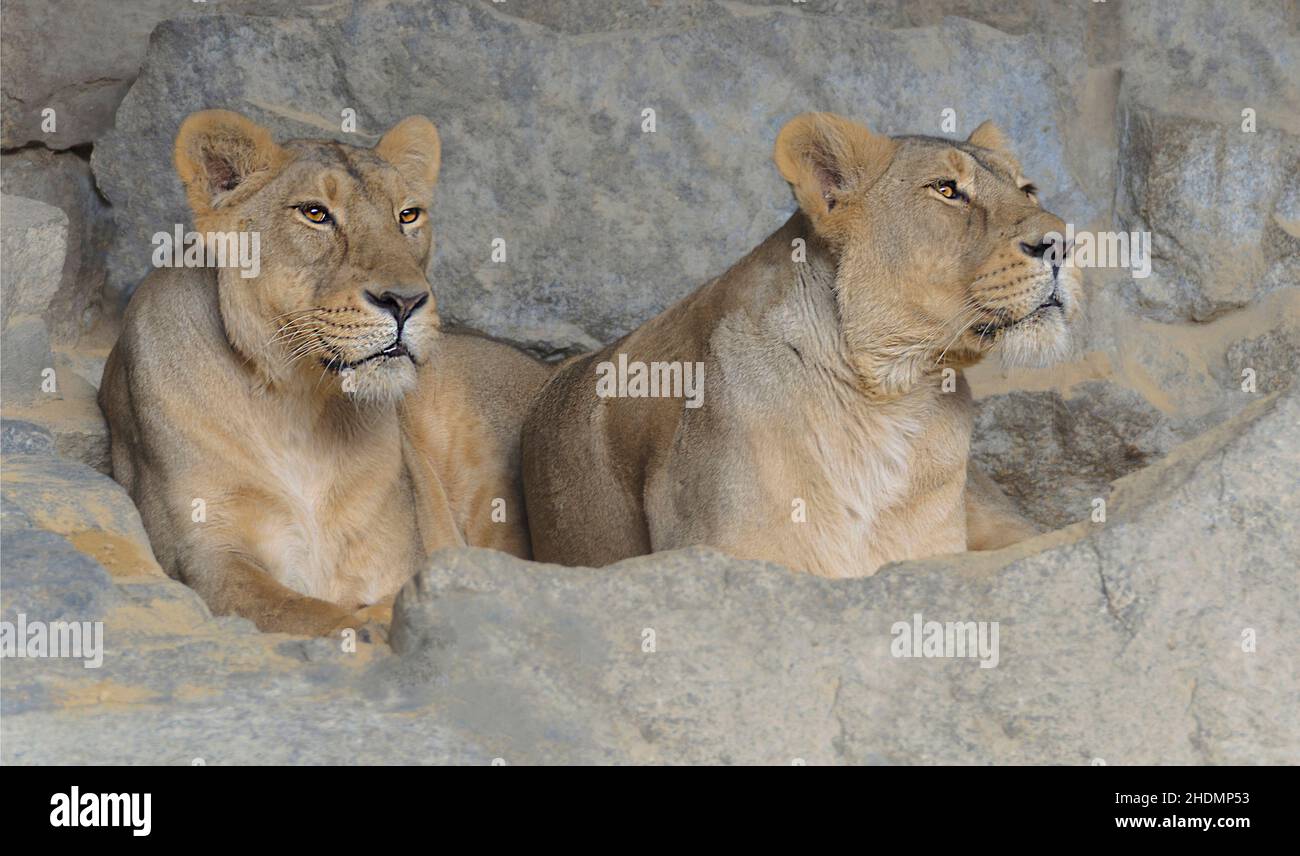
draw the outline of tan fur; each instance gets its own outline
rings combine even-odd
[[[393,595],[435,548],[457,544],[497,547],[527,557],[528,538],[519,495],[517,436],[527,402],[546,377],[545,367],[503,345],[476,337],[441,333],[424,270],[433,246],[427,211],[441,158],[435,126],[420,116],[402,121],[372,151],[324,141],[274,142],[266,130],[234,112],[206,111],[187,118],[178,135],[174,157],[200,231],[255,230],[261,238],[261,274],[245,280],[237,269],[159,269],[148,276],[131,299],[123,332],[107,363],[99,401],[110,423],[114,474],[136,501],[162,567],[198,590],[215,613],[244,615],[264,630],[323,635],[385,615]],[[327,207],[333,222],[313,224],[299,208],[307,202]],[[492,499],[504,500],[505,522],[492,522]],[[420,208],[412,224],[400,224],[399,211]],[[401,320],[392,301],[415,307]]]
[[[997,129],[985,124],[974,136],[995,148],[918,137],[885,138],[839,116],[807,113],[791,121],[778,135],[774,159],[801,208],[787,223],[731,269],[615,344],[564,363],[539,394],[524,429],[524,482],[535,555],[539,560],[597,566],[642,553],[700,544],[830,577],[868,576],[885,562],[1009,543],[1034,531],[983,477],[966,490],[972,401],[959,370],[999,347],[1013,361],[1051,360],[1065,353],[1080,294],[1074,268],[1059,269],[1027,249],[1064,223],[1038,206]],[[680,398],[600,398],[596,392],[596,366],[623,353],[630,360],[704,362],[703,407],[688,409]],[[933,183],[951,179],[969,200],[945,199]]]

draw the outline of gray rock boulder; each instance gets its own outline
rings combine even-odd
[[[199,3],[164,0],[134,0],[124,3],[88,3],[83,0],[12,0],[5,5],[3,73],[0,84],[0,124],[3,128],[2,146],[8,150],[34,142],[51,149],[65,149],[92,142],[113,125],[114,112],[138,72],[152,28],[164,18],[234,11],[292,14],[298,4],[283,0],[225,0]],[[53,110],[53,129],[47,130],[45,110]],[[324,10],[328,4],[312,4]]]
[[[1245,133],[1239,123],[1225,125],[1132,107],[1126,112],[1120,160],[1122,168],[1119,220],[1125,231],[1141,230],[1152,233],[1152,276],[1132,279],[1127,289],[1141,313],[1165,321],[1205,321],[1249,303],[1271,290],[1300,284],[1300,238],[1283,227],[1294,218],[1294,191],[1288,191],[1300,169],[1300,138],[1266,126]]]
[[[445,552],[399,596],[392,638],[407,681],[425,683],[444,723],[476,730],[478,742],[509,763],[897,763],[1178,764],[1286,763],[1300,753],[1300,680],[1293,666],[1300,651],[1300,623],[1287,607],[1300,593],[1295,505],[1300,482],[1300,394],[1260,402],[1227,424],[1117,484],[1105,524],[1083,523],[1000,553],[889,566],[870,579],[829,582],[696,549],[631,560],[602,570],[538,567],[483,551]],[[977,658],[903,658],[892,646],[919,613],[923,621],[999,623],[996,665],[982,669]]]
[[[1111,482],[1154,462],[1185,438],[1168,418],[1139,395],[1109,382],[1096,381],[1078,385],[1067,398],[1056,392],[1014,392],[980,400],[972,440],[972,459],[1001,486],[1027,516],[1048,528],[1058,528],[1089,517],[1094,499],[1108,497]]]
[[[62,210],[68,219],[67,249],[58,290],[49,299],[49,306],[42,311],[54,345],[74,345],[97,320],[106,281],[106,257],[112,234],[111,212],[95,187],[88,160],[72,152],[53,152],[43,149],[30,149],[0,157],[0,178],[7,193],[41,201]]]
[[[68,539],[116,576],[155,576],[161,574],[137,510],[123,487],[107,476],[82,463],[62,457],[51,456],[39,447],[53,440],[37,426],[3,420],[6,451],[0,494],[9,509],[21,513],[22,519],[35,526]],[[7,454],[12,448],[26,454]]]
[[[42,373],[53,366],[45,314],[61,282],[66,246],[68,220],[61,210],[37,201],[7,194],[0,197],[0,251],[4,258],[3,272],[0,276],[0,381],[2,397],[6,403],[33,401],[41,396]]]
[[[41,526],[40,503],[3,498],[6,611],[103,622],[103,661],[91,670],[76,658],[8,660],[0,674],[6,734],[0,753],[6,763],[808,763],[1238,764],[1287,763],[1300,753],[1300,624],[1290,606],[1300,594],[1295,504],[1300,487],[1300,394],[1292,391],[1258,400],[1237,417],[1115,484],[1104,523],[1081,523],[1006,550],[892,565],[867,580],[827,581],[697,548],[635,559],[601,570],[525,563],[487,550],[444,550],[399,596],[391,639],[395,649],[259,634],[241,619],[212,619],[192,591],[160,575],[111,573],[69,539]],[[899,647],[920,620],[922,641],[935,621],[975,635],[970,651]],[[49,470],[50,483],[83,484],[87,473]]]
[[[1085,222],[1098,212],[1065,166],[1061,128],[1068,101],[1035,35],[1012,36],[957,18],[923,29],[880,30],[865,19],[779,13],[732,15],[666,32],[621,31],[594,39],[540,30],[481,5],[390,3],[358,7],[335,26],[267,18],[201,17],[166,22],[155,30],[144,69],[92,159],[96,177],[113,206],[119,229],[110,257],[109,287],[123,296],[149,271],[150,234],[188,219],[178,180],[166,169],[176,128],[187,112],[216,105],[242,111],[284,136],[325,136],[367,145],[404,114],[426,113],[442,128],[444,169],[432,214],[439,248],[430,273],[441,310],[448,318],[547,352],[582,350],[626,332],[737,260],[782,222],[794,207],[790,193],[769,161],[776,132],[793,114],[815,108],[841,111],[889,133],[940,133],[943,110],[954,108],[961,136],[989,117],[1004,124],[1050,204]],[[340,133],[341,110],[356,110],[358,134]],[[491,261],[495,239],[504,241],[506,261]],[[302,75],[295,57],[312,57],[313,75]],[[401,34],[401,54],[393,55],[394,34]],[[654,110],[654,133],[647,122],[645,110]]]

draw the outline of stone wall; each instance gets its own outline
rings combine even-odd
[[[671,761],[854,763],[1261,763],[1300,759],[1296,657],[1298,415],[1293,377],[1300,366],[1300,14],[1293,3],[826,0],[507,1],[225,2],[14,0],[4,6],[0,175],[4,616],[92,615],[106,621],[107,656],[97,672],[73,662],[7,661],[3,675],[4,761],[308,762]],[[432,215],[439,245],[429,273],[444,318],[499,336],[550,360],[615,339],[723,270],[784,220],[794,203],[769,160],[776,129],[803,109],[840,111],[885,132],[941,135],[950,108],[957,138],[991,117],[1005,129],[1047,205],[1079,229],[1150,233],[1150,277],[1115,268],[1086,270],[1087,334],[1071,362],[1048,370],[1007,372],[991,362],[969,373],[979,404],[974,457],[1049,534],[1007,551],[895,565],[868,579],[831,584],[697,550],[645,558],[600,571],[528,565],[481,551],[444,552],[401,596],[391,650],[258,634],[239,619],[212,619],[191,591],[160,574],[129,498],[108,479],[106,432],[93,397],[125,303],[149,267],[150,234],[188,220],[169,151],[186,114],[210,106],[240,110],[280,134],[369,143],[405,114],[425,113],[440,127],[445,161]],[[921,612],[927,619],[999,621],[1003,633],[1000,665],[891,657],[891,626]],[[342,131],[342,111],[355,110],[356,132]],[[506,261],[492,262],[493,240],[505,240]]]

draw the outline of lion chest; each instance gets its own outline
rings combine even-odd
[[[958,402],[908,402],[833,414],[835,418],[811,418],[783,439],[792,453],[775,483],[793,498],[788,552],[792,563],[818,575],[840,578],[871,575],[883,563],[965,549],[965,530],[961,502],[969,433],[968,420]]]
[[[400,468],[394,469],[380,456],[370,456],[360,449],[347,453],[316,441],[284,444],[274,454],[262,456],[256,466],[256,493],[264,499],[253,508],[251,545],[265,569],[281,584],[303,594],[350,606],[374,603],[395,592],[413,571],[415,534],[409,510],[399,507],[403,485]]]

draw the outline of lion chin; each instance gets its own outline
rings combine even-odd
[[[1004,367],[1042,368],[1068,360],[1074,355],[1074,323],[1080,312],[1081,278],[1077,269],[1071,265],[1064,269],[1053,293],[1060,305],[1036,311],[1020,321],[999,331],[995,349]]]
[[[340,373],[342,391],[360,407],[383,407],[395,404],[415,389],[417,384],[417,369],[410,357],[373,359]]]
[[[1000,332],[996,349],[1003,365],[1008,368],[1041,368],[1065,361],[1070,357],[1073,347],[1071,332],[1063,311],[1049,310],[1042,314],[1036,314]]]

